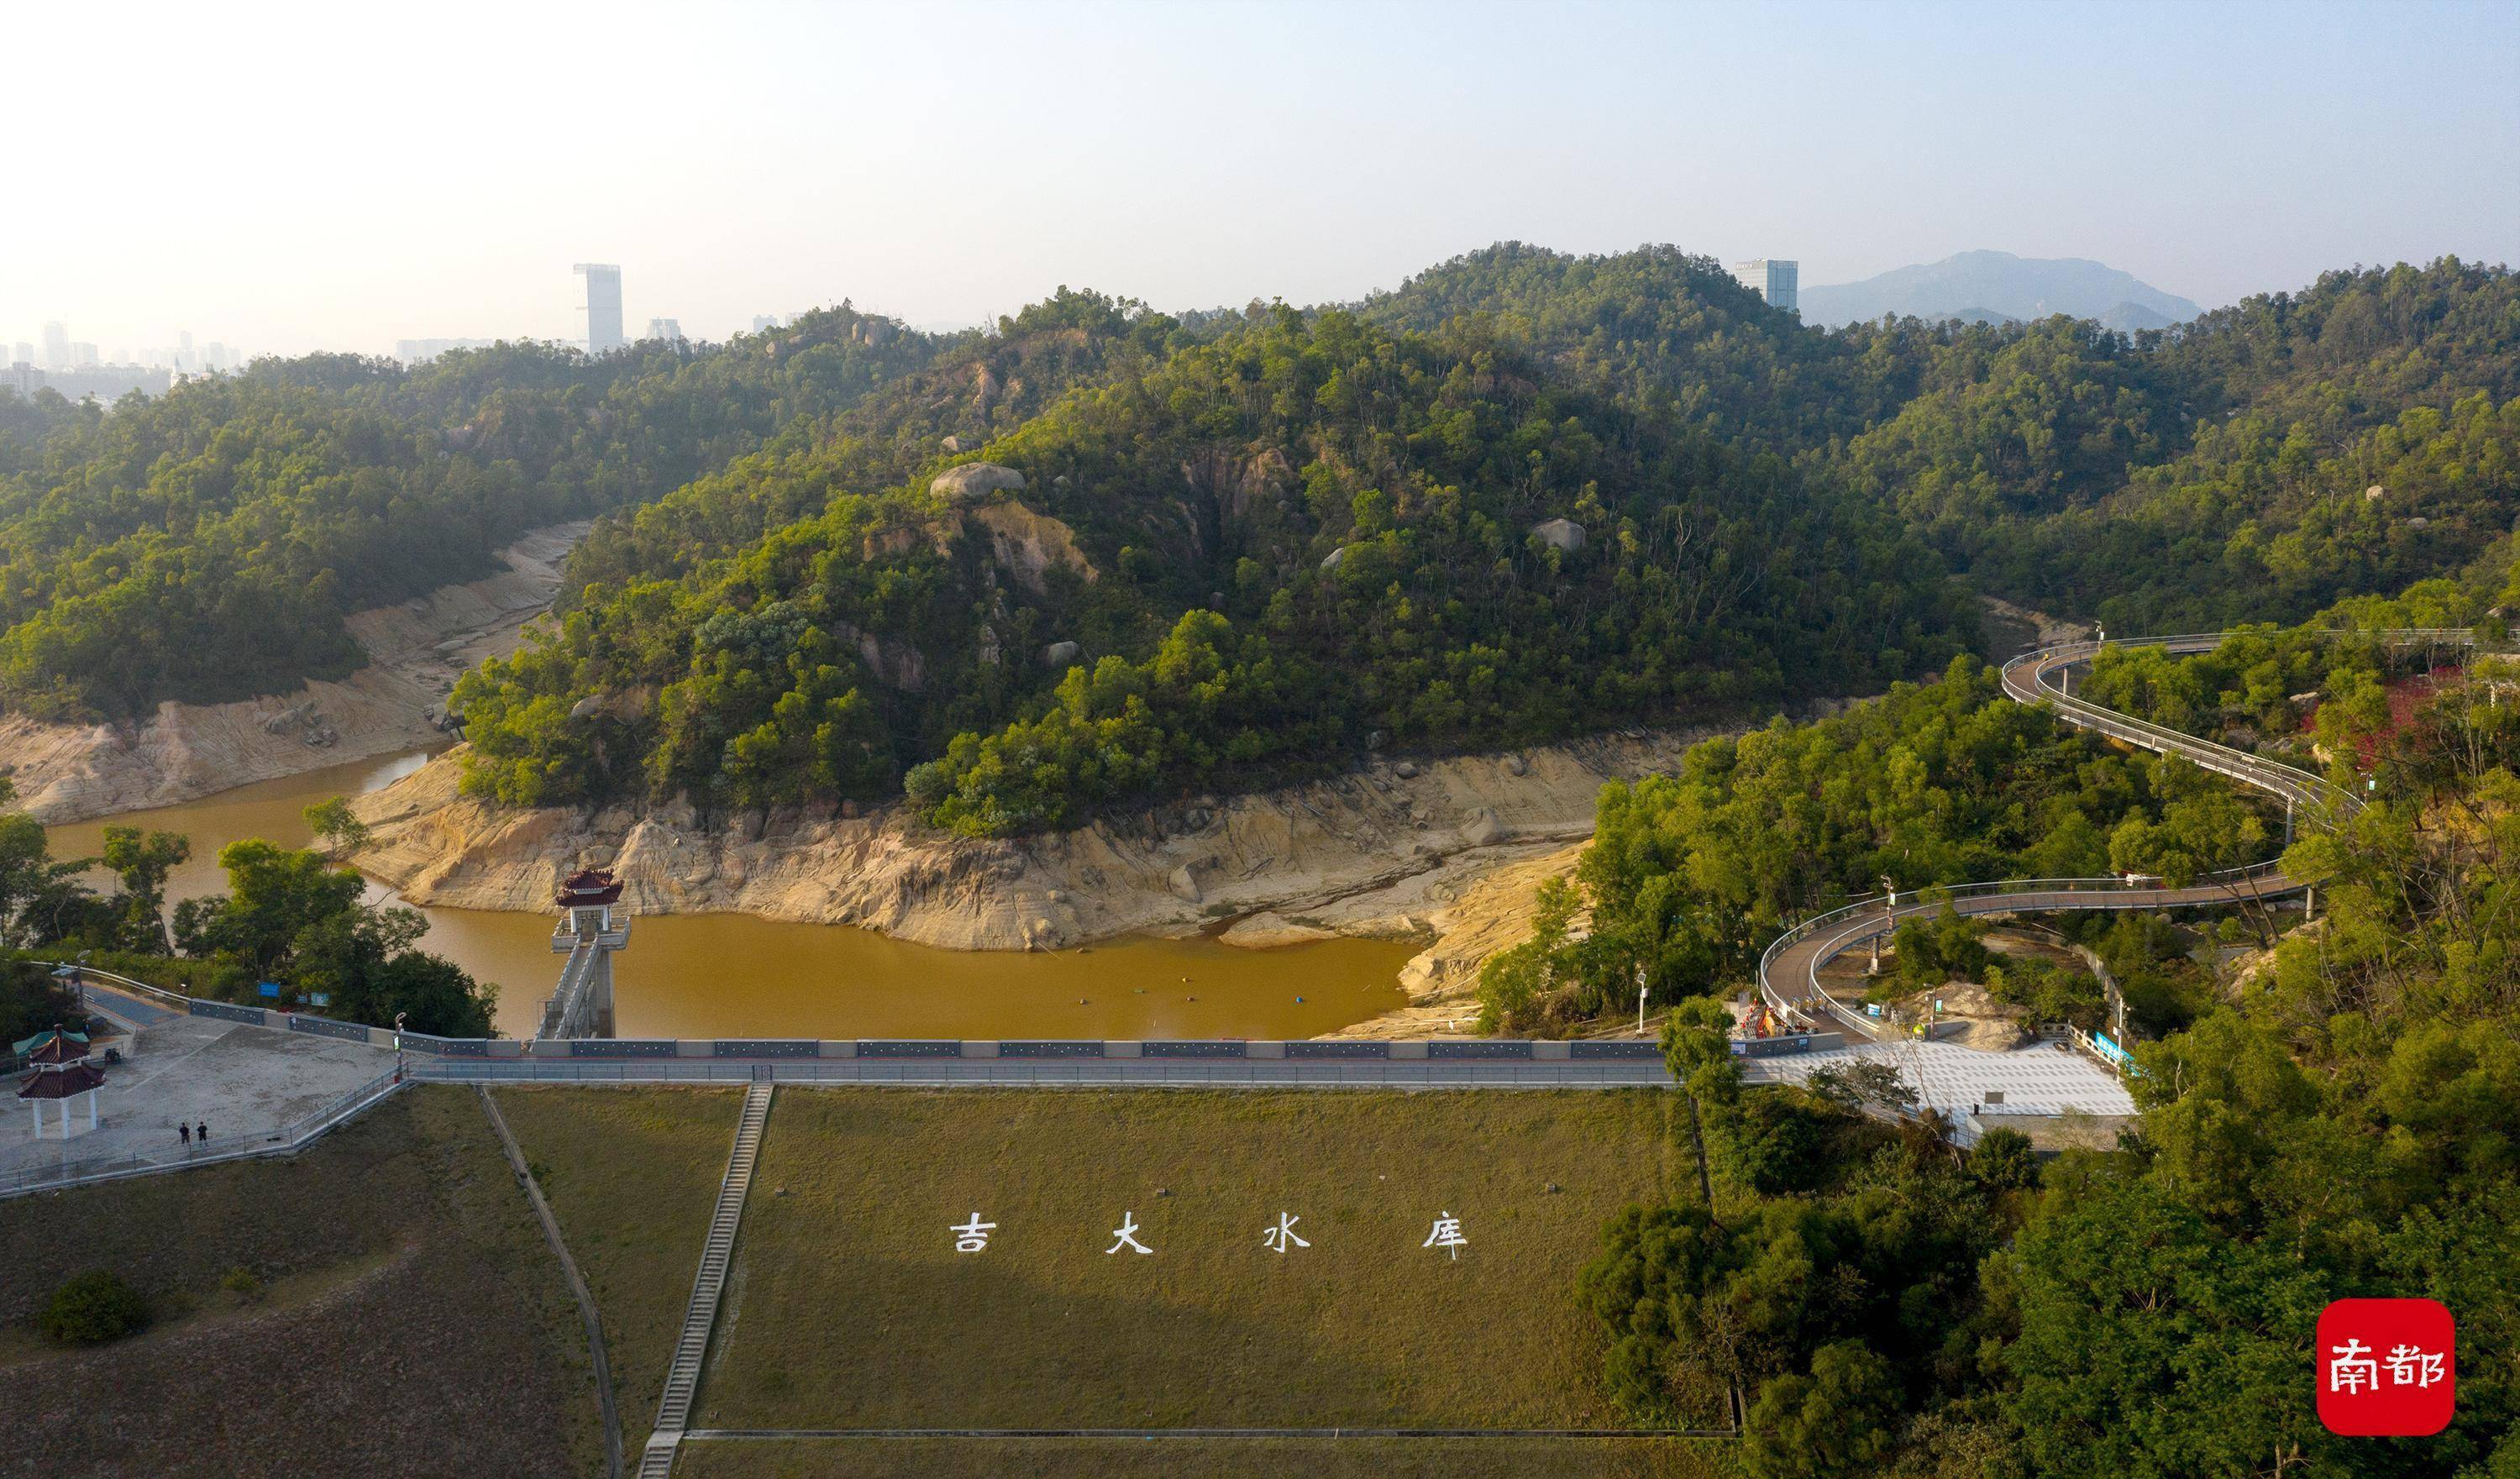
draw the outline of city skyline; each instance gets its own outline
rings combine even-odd
[[[761,315],[842,299],[915,323],[987,321],[1070,285],[1187,310],[1261,300],[1348,301],[1500,239],[1587,252],[1663,242],[1721,260],[1796,259],[1804,291],[1975,248],[2098,260],[2208,306],[2307,285],[2334,265],[2520,256],[2520,197],[2476,183],[2520,176],[2520,33],[2498,4],[2425,5],[1831,8],[1817,5],[1576,6],[1548,26],[1508,6],[1232,4],[1176,10],[1121,6],[732,7],[699,26],[673,10],[625,9],[592,28],[575,12],[524,3],[414,29],[395,15],[248,6],[269,42],[242,59],[227,126],[295,139],[292,169],[240,186],[212,183],[137,120],[99,119],[94,145],[119,161],[110,175],[69,155],[28,161],[12,203],[53,202],[78,233],[16,232],[0,250],[0,333],[14,338],[66,319],[92,344],[147,346],[187,321],[272,352],[387,352],[399,338],[581,338],[570,262],[623,263],[625,328],[671,316],[695,338],[723,339]],[[49,58],[17,99],[36,115],[69,112],[106,69],[171,96],[240,19],[168,6],[132,36],[104,34],[58,10],[22,19],[28,54]],[[494,22],[518,68],[632,80],[668,53],[683,72],[671,104],[607,110],[599,90],[519,91],[478,69],[469,37]],[[971,37],[1040,76],[1101,80],[1048,91],[973,82]],[[309,113],[355,112],[380,95],[423,100],[393,131],[304,128]]]

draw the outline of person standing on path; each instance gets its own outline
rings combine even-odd
[[[188,1149],[191,1143],[191,1130],[188,1124],[179,1121],[178,1127],[179,1139]]]
[[[196,1132],[196,1139],[203,1146],[207,1145],[208,1132],[205,1120],[197,1123]]]

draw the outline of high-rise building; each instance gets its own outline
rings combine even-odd
[[[577,263],[572,271],[584,279],[584,302],[581,306],[585,324],[587,349],[590,354],[600,355],[624,346],[620,271],[617,264]]]
[[[1735,262],[1732,270],[1735,277],[1762,296],[1770,306],[1788,312],[1798,312],[1798,261],[1781,259],[1754,259]]]
[[[759,315],[751,319],[751,331],[758,333],[783,327],[784,320],[776,315]]]
[[[98,367],[101,359],[97,346],[93,342],[76,341],[69,344],[70,358],[70,368],[84,370]]]
[[[46,323],[43,330],[44,363],[46,368],[65,369],[69,368],[70,356],[69,341],[65,324],[60,322]]]
[[[685,338],[676,318],[660,318],[650,319],[644,338],[668,342],[680,342]]]
[[[15,341],[12,347],[11,363],[32,365],[34,357],[34,345],[27,341]]]

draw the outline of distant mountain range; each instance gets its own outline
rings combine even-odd
[[[1803,288],[1799,298],[1804,322],[1830,327],[1894,315],[1988,322],[2037,319],[2060,313],[2092,320],[2122,331],[2162,328],[2196,317],[2202,311],[2194,302],[2157,290],[2127,273],[2087,259],[2031,259],[2001,251],[1979,250],[1960,253],[1936,263],[1899,268],[1858,283]]]

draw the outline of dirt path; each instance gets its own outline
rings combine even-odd
[[[567,1247],[556,1218],[526,1163],[519,1146],[486,1086],[475,1085],[477,1095],[511,1169],[526,1194],[549,1246],[560,1261],[582,1320],[589,1348],[592,1377],[598,1395],[605,1437],[608,1479],[622,1479],[623,1454],[620,1424],[601,1319],[592,1292]]]

